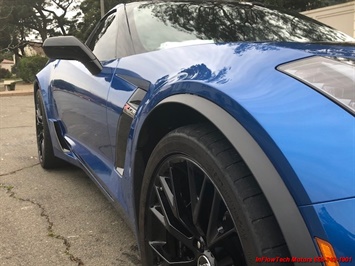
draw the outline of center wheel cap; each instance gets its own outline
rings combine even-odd
[[[203,255],[202,255],[198,258],[197,265],[198,266],[212,266],[211,262],[210,261],[207,256]]]

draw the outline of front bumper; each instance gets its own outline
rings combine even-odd
[[[335,201],[316,204],[300,207],[301,214],[302,214],[309,229],[310,234],[313,238],[317,237],[327,241],[331,244],[335,252],[336,258],[328,258],[333,260],[336,259],[341,266],[355,265],[355,198],[351,198]]]

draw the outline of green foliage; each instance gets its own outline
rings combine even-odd
[[[35,80],[35,76],[45,65],[48,59],[44,57],[38,56],[32,56],[30,57],[26,57],[22,58],[18,65],[18,70],[17,68],[18,73],[18,77],[20,77],[23,81],[31,83]]]
[[[7,51],[5,52],[0,53],[0,62],[5,59],[9,60],[13,60],[13,54],[10,52]]]
[[[2,68],[0,68],[0,79],[9,78],[12,76],[11,72],[6,69]]]
[[[76,26],[78,22],[78,17],[73,17],[73,12],[78,11],[80,0],[0,0],[0,50],[8,50],[17,55],[20,56],[24,55],[24,48],[33,37],[42,41],[44,41],[47,37],[57,35],[66,35],[76,31]]]

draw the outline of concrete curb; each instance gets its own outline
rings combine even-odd
[[[33,95],[33,91],[2,91],[4,92],[0,92],[0,97],[5,97],[20,96],[24,96]]]

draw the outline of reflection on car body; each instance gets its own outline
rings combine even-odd
[[[103,17],[84,45],[73,36],[52,37],[46,40],[43,47],[50,61],[38,75],[35,84],[36,124],[39,159],[44,168],[58,167],[64,160],[84,169],[113,204],[122,211],[136,236],[144,265],[253,265],[261,258],[279,263],[276,258],[283,258],[296,265],[301,265],[303,259],[311,259],[313,265],[321,265],[322,261],[313,258],[334,258],[340,266],[347,262],[338,258],[355,258],[355,224],[352,216],[355,212],[354,161],[355,139],[354,115],[355,111],[354,38],[306,17],[254,4],[221,1],[159,2],[120,4]]]

